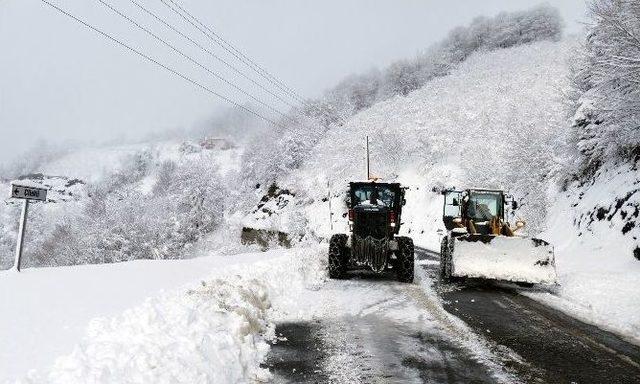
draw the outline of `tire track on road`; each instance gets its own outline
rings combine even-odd
[[[615,335],[580,321],[534,300],[519,294],[515,289],[485,282],[469,281],[464,285],[440,286],[438,264],[420,266],[431,284],[431,289],[438,291],[443,300],[444,308],[451,314],[461,319],[479,335],[497,345],[505,346],[514,351],[525,360],[526,364],[513,366],[527,381],[545,383],[582,383],[601,382],[626,384],[640,382],[640,347],[625,341]],[[435,252],[416,249],[420,257],[430,260],[435,259]]]

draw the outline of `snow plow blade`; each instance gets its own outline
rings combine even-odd
[[[451,262],[451,275],[458,277],[488,279],[524,283],[552,285],[557,283],[557,277],[553,247],[544,240],[532,238],[497,236],[468,234],[455,238]]]

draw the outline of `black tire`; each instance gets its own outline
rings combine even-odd
[[[414,282],[414,244],[412,239],[407,237],[397,237],[398,249],[396,252],[397,261],[396,266],[397,276],[397,280],[401,282],[410,283]]]
[[[340,279],[345,278],[348,260],[348,256],[346,244],[348,239],[348,236],[344,234],[335,234],[330,238],[328,267],[329,277],[335,279]]]
[[[451,281],[450,256],[450,252],[451,250],[449,242],[449,237],[445,236],[442,240],[441,244],[440,259],[440,275],[441,281],[447,283]]]

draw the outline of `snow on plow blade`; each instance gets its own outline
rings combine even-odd
[[[490,279],[537,284],[557,284],[553,247],[543,240],[531,238],[478,235],[464,235],[455,238],[452,257],[452,276],[474,278]]]

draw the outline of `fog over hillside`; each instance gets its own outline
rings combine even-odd
[[[0,7],[0,43],[3,53],[0,63],[0,128],[0,164],[9,162],[41,140],[53,145],[79,145],[137,140],[166,132],[187,130],[209,120],[219,110],[228,106],[204,92],[175,78],[102,37],[59,14],[39,1],[4,0]],[[314,98],[350,73],[359,73],[375,67],[382,68],[401,58],[409,58],[444,37],[448,30],[471,21],[474,17],[530,7],[531,3],[525,0],[466,1],[451,3],[436,1],[409,1],[398,7],[393,2],[356,0],[347,2],[333,0],[320,2],[279,1],[266,3],[254,0],[239,5],[236,1],[192,1],[184,1],[185,6],[269,70],[306,97]],[[248,98],[174,55],[170,51],[95,1],[73,1],[58,2],[79,16],[189,74],[242,103]],[[176,37],[127,0],[110,1],[195,57],[213,65],[216,70],[273,103],[278,102],[210,57],[201,53],[184,40]],[[565,18],[568,33],[579,32],[584,5],[578,0],[554,2]],[[206,44],[207,39],[170,12],[159,2],[148,2],[147,7]],[[234,59],[219,47],[211,45],[212,51],[225,59]]]

